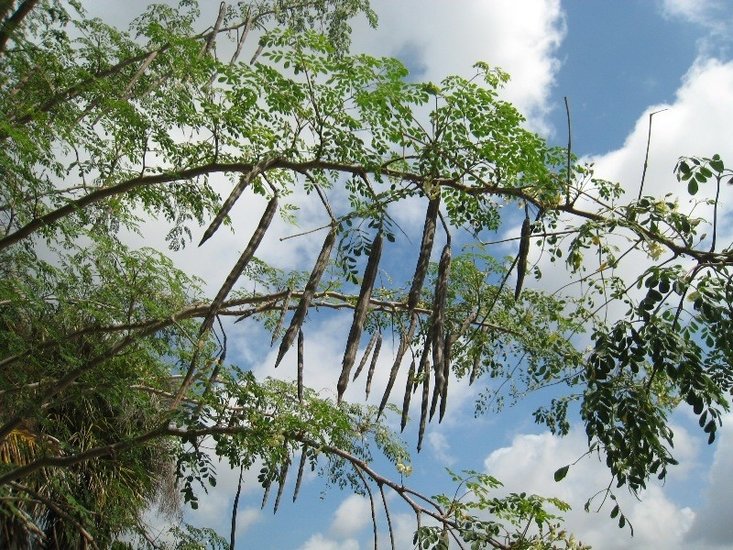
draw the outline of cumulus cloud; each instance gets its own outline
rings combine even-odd
[[[614,521],[606,517],[611,508],[607,505],[598,513],[594,513],[601,501],[597,499],[592,502],[590,514],[584,511],[584,504],[594,493],[605,488],[610,480],[610,475],[604,463],[593,457],[587,457],[572,466],[566,478],[560,483],[554,483],[553,474],[557,468],[574,462],[588,450],[585,435],[576,429],[563,439],[546,432],[538,435],[524,434],[515,436],[510,446],[493,451],[484,462],[486,472],[500,479],[509,490],[519,489],[544,496],[554,496],[569,503],[573,510],[566,515],[566,527],[585,543],[603,549],[683,548],[682,539],[696,515],[690,508],[677,505],[665,493],[662,487],[651,486],[636,500],[621,489],[617,495],[623,512],[634,526],[634,535],[632,539],[628,530],[620,530]],[[690,458],[678,454],[680,461],[684,462]],[[685,431],[678,427],[678,436]]]
[[[669,18],[676,18],[705,28],[717,39],[730,39],[723,34],[733,26],[733,14],[730,9],[729,3],[723,0],[662,0],[662,14]],[[709,47],[711,43],[706,40],[702,46]]]
[[[556,53],[565,35],[564,15],[559,0],[533,0],[524,2],[521,14],[512,0],[500,0],[489,2],[474,0],[461,2],[460,7],[450,2],[411,0],[397,2],[378,0],[372,4],[380,17],[380,27],[375,31],[359,28],[354,41],[356,49],[379,55],[402,55],[405,63],[410,67],[419,69],[420,77],[426,80],[439,81],[449,74],[472,75],[471,66],[478,61],[484,61],[511,73],[512,79],[506,90],[506,97],[520,108],[528,116],[532,126],[543,131],[549,130],[543,118],[547,114],[549,94],[559,65]]]
[[[715,548],[733,548],[733,524],[730,520],[730,512],[733,507],[733,497],[730,489],[733,485],[733,415],[728,414],[724,419],[712,467],[708,476],[708,485],[704,504],[696,515],[693,523],[685,539],[691,545],[696,546],[705,544]]]
[[[298,550],[359,550],[360,546],[358,541],[350,538],[342,541],[331,539],[325,536],[321,533],[316,533],[309,538]]]
[[[451,452],[451,447],[446,436],[442,432],[434,431],[430,431],[427,436],[429,446],[436,459],[441,463],[449,466],[455,463],[456,459]]]
[[[336,510],[330,528],[330,532],[335,535],[345,538],[356,535],[363,530],[365,526],[371,522],[371,512],[368,498],[355,494],[346,498],[339,506]]]

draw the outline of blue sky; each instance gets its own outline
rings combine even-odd
[[[636,188],[641,174],[649,112],[667,108],[655,120],[646,190],[657,193],[677,191],[671,171],[678,156],[719,154],[733,163],[733,40],[733,2],[716,0],[630,0],[613,2],[600,0],[378,0],[373,5],[381,20],[377,31],[355,23],[354,50],[377,55],[399,56],[413,71],[413,77],[437,81],[449,73],[470,74],[472,62],[483,60],[501,67],[513,76],[504,94],[528,116],[528,125],[559,146],[567,142],[564,96],[570,98],[573,150],[595,162],[598,176]],[[566,439],[555,438],[531,422],[531,405],[523,404],[499,414],[472,418],[476,389],[454,384],[447,420],[428,429],[426,449],[414,461],[414,475],[406,481],[428,494],[451,489],[442,467],[483,470],[504,481],[508,489],[557,496],[572,503],[574,510],[568,517],[568,528],[596,548],[733,549],[733,528],[730,520],[733,498],[725,488],[733,487],[733,417],[724,428],[718,442],[709,449],[685,412],[674,417],[677,457],[681,463],[664,486],[652,486],[639,501],[624,494],[625,509],[637,532],[632,540],[608,518],[608,510],[593,515],[582,512],[585,500],[608,482],[603,466],[584,460],[561,485],[553,483],[552,471],[582,455],[586,441],[576,428]],[[261,496],[255,473],[248,475],[240,505],[238,548],[353,550],[372,547],[368,503],[364,498],[326,488],[318,478],[307,480],[297,504],[286,499],[277,515],[259,508]],[[343,343],[331,337],[349,318],[337,314],[311,327],[305,364],[312,365],[310,384],[317,388],[333,387]],[[221,480],[190,520],[228,531],[236,474],[220,467]],[[210,261],[201,261],[201,251],[183,251],[176,259],[215,285],[240,242],[232,235],[210,244]],[[246,328],[235,343],[239,360],[263,375],[292,373],[292,363],[285,362],[276,374],[271,369],[273,357],[247,342],[258,342],[258,329]],[[402,544],[410,544],[412,517],[395,503],[393,518]],[[251,212],[262,205],[251,203],[239,211],[238,229],[248,235]],[[104,16],[117,17],[122,4],[109,0],[93,5]],[[273,239],[263,257],[281,265],[286,257]],[[320,243],[305,240],[299,244],[298,257],[313,257]],[[416,216],[404,211],[399,219],[417,236]],[[144,1],[124,3],[131,10]],[[414,449],[414,432],[405,436]],[[385,475],[398,476],[382,463]],[[723,228],[730,241],[733,227]],[[213,10],[219,2],[202,3]]]

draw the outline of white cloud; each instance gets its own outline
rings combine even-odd
[[[705,28],[715,37],[726,39],[723,33],[733,25],[733,13],[730,9],[730,4],[723,0],[662,0],[662,14],[669,18],[676,18]],[[709,47],[711,43],[706,40],[700,46]]]
[[[303,545],[299,547],[299,550],[359,550],[360,546],[358,542],[354,539],[348,539],[341,541],[328,538],[320,533],[316,533],[309,538]]]
[[[330,527],[330,532],[342,538],[347,538],[358,534],[367,525],[371,522],[371,511],[368,498],[356,494],[352,494],[343,500],[335,512],[333,520]]]
[[[446,436],[442,432],[434,431],[430,431],[427,435],[428,443],[432,452],[440,463],[450,466],[456,462],[456,459],[451,452],[451,447]]]
[[[610,476],[605,464],[593,457],[587,457],[572,466],[566,478],[560,483],[554,483],[553,474],[558,467],[575,462],[588,449],[585,435],[575,430],[562,439],[547,432],[537,435],[522,434],[515,437],[510,446],[492,452],[484,461],[486,471],[503,482],[508,491],[520,490],[545,496],[554,496],[569,503],[573,510],[566,515],[566,527],[585,543],[604,550],[620,549],[683,548],[682,538],[696,516],[690,508],[678,506],[667,497],[663,488],[653,485],[636,500],[622,489],[617,494],[623,512],[634,526],[635,536],[631,538],[628,530],[622,530],[608,517],[611,507],[607,504],[598,514],[584,512],[584,505],[587,499],[607,486]],[[596,511],[601,501],[595,499],[590,508]],[[678,458],[682,464],[689,459],[678,452]],[[682,437],[684,431],[679,427],[677,434]]]
[[[690,544],[695,545],[707,544],[712,547],[733,549],[733,523],[731,519],[730,512],[733,507],[733,495],[730,490],[733,485],[733,414],[728,414],[723,420],[723,425],[719,437],[712,467],[709,472],[705,503],[697,514],[685,540]]]
[[[247,507],[237,512],[237,520],[236,535],[239,537],[247,532],[250,527],[263,519],[262,512],[259,508],[251,507]]]
[[[498,0],[490,2],[479,0],[466,0],[458,4],[443,1],[407,0],[402,1],[378,0],[372,4],[381,19],[377,31],[359,29],[354,40],[356,49],[378,55],[402,55],[405,62],[421,69],[417,77],[424,80],[439,81],[449,74],[472,75],[471,66],[478,61],[485,61],[491,65],[500,67],[511,74],[512,79],[506,89],[506,95],[529,119],[532,126],[538,129],[547,130],[544,116],[548,111],[547,101],[559,63],[556,52],[565,35],[564,15],[559,0],[526,0],[519,11],[513,0]]]

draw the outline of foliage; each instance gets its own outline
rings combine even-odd
[[[371,464],[376,450],[405,472],[410,468],[407,450],[382,419],[395,410],[405,427],[413,394],[419,399],[418,450],[428,421],[444,415],[452,379],[498,379],[476,405],[484,413],[549,385],[566,390],[533,416],[558,434],[568,433],[570,411],[580,411],[591,452],[603,456],[615,484],[639,492],[653,473],[663,480],[674,461],[668,415],[680,404],[690,405],[712,444],[731,390],[731,246],[718,242],[720,189],[732,176],[720,157],[681,159],[675,172],[693,196],[712,183],[715,192],[699,206],[713,210],[711,223],[682,211],[672,196],[628,199],[620,185],[598,179],[568,151],[553,148],[523,126],[523,118],[499,93],[507,74],[478,62],[473,79],[451,76],[438,83],[413,83],[398,60],[347,54],[348,18],[363,11],[373,23],[373,14],[362,0],[223,4],[215,25],[200,34],[197,5],[186,0],[177,8],[153,5],[125,32],[84,16],[79,5],[43,0],[0,8],[0,113],[0,222],[0,485],[3,541],[26,546],[108,546],[133,532],[146,539],[138,515],[158,499],[170,505],[173,483],[192,508],[216,476],[206,444],[233,467],[248,468],[259,462],[265,500],[275,486],[277,508],[289,469],[317,468],[331,482],[368,495],[374,507],[373,489],[394,491],[420,516],[438,523],[419,527],[414,541],[422,547],[441,547],[449,536],[477,547],[580,547],[556,523],[546,504],[565,512],[562,502],[522,493],[494,496],[498,481],[481,473],[453,480],[470,495],[412,499],[417,493],[376,473]],[[126,246],[123,235],[149,217],[166,221],[171,248],[187,247],[197,226],[209,221],[200,246],[225,224],[236,200],[251,192],[269,201],[256,231],[213,298],[160,252]],[[254,256],[277,211],[290,220],[298,217],[296,191],[319,198],[327,237],[312,271],[284,271]],[[335,403],[303,385],[302,326],[327,310],[354,309]],[[300,373],[295,381],[260,380],[227,360],[227,317],[267,326],[281,342],[278,362],[295,344]],[[405,282],[377,276],[383,258],[406,244],[394,212],[407,203],[426,207],[415,275]],[[391,332],[399,344],[379,408],[341,401],[348,384],[366,368],[368,394],[383,336]],[[517,219],[508,210],[524,211],[517,258],[502,258],[486,236]],[[524,279],[542,277],[536,257],[547,255],[571,282],[556,292],[524,287]],[[210,531],[177,530],[178,545],[225,544]],[[250,30],[279,25],[262,36],[249,64],[237,61]],[[407,367],[407,386],[394,407],[395,379]],[[232,193],[222,202],[213,179],[229,181]],[[358,366],[356,354],[364,331],[370,342]],[[437,266],[428,261],[439,239],[445,240]],[[625,526],[627,518],[614,506],[610,514]],[[555,474],[558,481],[571,471],[568,465]],[[628,279],[630,259],[639,269]]]

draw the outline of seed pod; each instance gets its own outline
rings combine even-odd
[[[401,431],[404,431],[407,423],[410,404],[413,387],[415,386],[414,379],[415,381],[415,362],[413,358],[411,362],[408,372],[402,409],[401,420]]]
[[[224,219],[228,214],[242,193],[249,185],[255,177],[265,171],[273,162],[274,158],[266,156],[258,161],[247,174],[242,174],[238,182],[235,186],[217,214],[205,231],[203,236],[198,246],[200,246],[210,238],[220,226]]]
[[[377,361],[381,347],[382,341],[382,337],[381,332],[378,337],[372,357],[367,376],[366,386],[365,393],[365,399],[368,399],[370,393],[373,376],[376,367]]]
[[[447,292],[447,283],[450,270],[451,254],[450,245],[446,244],[441,255],[436,283],[430,334],[432,342],[433,367],[435,371],[435,384],[430,411],[430,420],[433,417],[439,397],[442,393],[445,380],[444,375],[444,362],[443,358],[445,345],[444,320]]]
[[[303,399],[303,382],[304,360],[304,338],[302,330],[299,330],[298,334],[297,355],[298,353],[297,362],[297,387],[298,399],[301,403]]]
[[[372,335],[365,350],[364,354],[356,371],[353,376],[352,381],[356,379],[359,375],[363,369],[367,362],[370,354],[376,342],[378,335],[378,331],[375,331]]]
[[[413,311],[417,306],[428,266],[433,246],[436,225],[436,221],[440,203],[439,197],[429,201],[425,219],[418,259],[410,290],[408,296],[408,310]]]
[[[341,374],[337,386],[337,402],[341,401],[347,386],[350,372],[354,363],[363,327],[369,307],[373,286],[375,282],[382,250],[382,233],[380,229],[373,242],[365,270],[360,292],[354,312],[354,316],[349,334],[343,359]]]
[[[275,365],[276,368],[291,346],[304,320],[311,302],[327,264],[335,241],[337,230],[337,225],[332,225],[331,229],[328,233],[305,288],[291,321],[290,325],[282,339]]]
[[[388,381],[381,401],[379,406],[377,418],[381,415],[385,408],[390,394],[395,382],[399,369],[401,362],[402,357],[395,360],[391,369]],[[414,369],[414,363],[412,368]]]
[[[246,247],[228,275],[212,303],[200,329],[199,335],[203,334],[211,327],[214,318],[225,299],[245,268],[257,249],[268,228],[277,209],[278,200],[276,194],[269,202],[257,227]]]
[[[528,216],[526,216],[522,225],[520,237],[520,245],[517,260],[517,279],[514,297],[516,302],[520,295],[527,268],[527,262],[530,246],[531,223]]]
[[[441,390],[439,414],[439,422],[442,422],[447,406],[447,397],[450,372],[450,363],[453,340],[450,330],[446,335],[445,340],[445,348],[443,356],[443,384]]]
[[[421,412],[419,427],[417,449],[419,453],[421,450],[428,412],[430,377],[430,369],[429,360],[426,360],[423,376]]]
[[[265,483],[263,496],[261,504],[261,509],[265,509],[264,508],[267,503],[272,483],[269,479]]]
[[[289,469],[290,463],[288,458],[282,465],[278,481],[279,485],[273,512],[274,515],[277,511],[280,503],[284,488],[287,475]]]
[[[295,502],[299,493],[302,481],[305,466],[307,458],[307,452],[306,454],[307,446],[303,445],[301,452],[300,461],[299,460],[298,471],[293,496],[293,502]]]
[[[284,321],[292,294],[292,291],[289,287],[283,300],[282,305],[278,319],[277,325],[273,331],[270,345],[272,346],[277,338],[279,334],[282,329]]]

